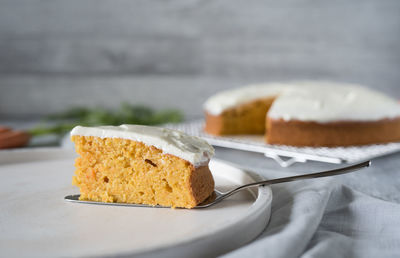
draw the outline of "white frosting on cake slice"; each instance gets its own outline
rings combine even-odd
[[[267,84],[253,85],[228,91],[221,92],[209,98],[204,105],[205,111],[213,115],[218,115],[230,108],[259,99],[270,97],[277,96],[268,112],[268,116],[273,119],[283,119],[287,121],[292,120],[323,122],[348,121],[370,121],[395,118],[400,116],[400,103],[397,101],[383,94],[358,85],[327,82],[308,82],[294,82],[282,84],[273,83]]]
[[[77,126],[71,131],[71,135],[88,136],[93,136],[103,138],[116,138],[127,139],[143,143],[149,146],[153,146],[163,151],[163,153],[173,155],[188,161],[197,167],[207,164],[210,159],[214,154],[214,148],[204,140],[198,137],[188,135],[180,131],[163,128],[149,126],[135,125],[121,125],[119,126],[107,126],[89,127]]]

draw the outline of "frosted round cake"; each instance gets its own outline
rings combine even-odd
[[[206,120],[205,132],[216,135],[243,134],[265,134],[266,141],[271,144],[278,144],[298,146],[341,146],[360,145],[400,141],[400,102],[381,93],[358,85],[327,82],[294,82],[292,83],[277,83],[254,85],[218,93],[208,99],[204,105]]]

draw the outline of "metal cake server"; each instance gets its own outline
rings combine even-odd
[[[243,185],[224,193],[214,189],[214,194],[207,199],[207,200],[192,209],[198,209],[207,208],[214,205],[238,192],[245,189],[256,186],[263,186],[281,183],[307,179],[312,179],[322,177],[326,177],[339,175],[349,173],[371,165],[371,161],[367,161],[356,164],[348,166],[341,168],[320,172],[300,175],[281,178],[256,182]],[[120,206],[143,207],[171,208],[169,207],[159,205],[153,206],[141,204],[121,203],[110,203],[90,201],[85,201],[79,200],[79,194],[75,195],[69,195],[64,198],[66,201],[73,202],[89,204],[104,205]]]

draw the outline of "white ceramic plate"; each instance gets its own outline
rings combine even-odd
[[[255,238],[263,231],[269,220],[272,195],[269,187],[260,187],[253,192],[245,191],[230,198],[211,208],[198,210],[104,206],[68,203],[63,200],[65,195],[78,193],[78,189],[70,185],[74,169],[73,164],[74,156],[72,152],[60,149],[25,150],[18,151],[0,151],[0,245],[1,255],[5,257],[46,257],[109,256],[178,257],[199,257],[219,255],[239,247]],[[219,160],[212,160],[209,164],[219,190],[254,181],[250,176],[240,169]]]

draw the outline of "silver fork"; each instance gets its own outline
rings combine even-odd
[[[263,186],[306,179],[312,179],[322,177],[326,177],[339,175],[349,173],[371,165],[371,161],[366,161],[360,163],[345,167],[326,171],[314,173],[300,175],[261,181],[256,182],[242,185],[229,191],[224,193],[217,190],[213,190],[215,194],[213,199],[206,200],[206,201],[193,208],[195,209],[200,209],[207,208],[216,204],[238,192],[245,189],[256,186]],[[122,206],[145,207],[152,207],[163,208],[166,206],[161,206],[159,205],[153,206],[141,204],[121,203],[110,203],[90,201],[83,201],[79,200],[79,194],[75,195],[69,195],[64,198],[66,201],[83,203],[92,204]]]

